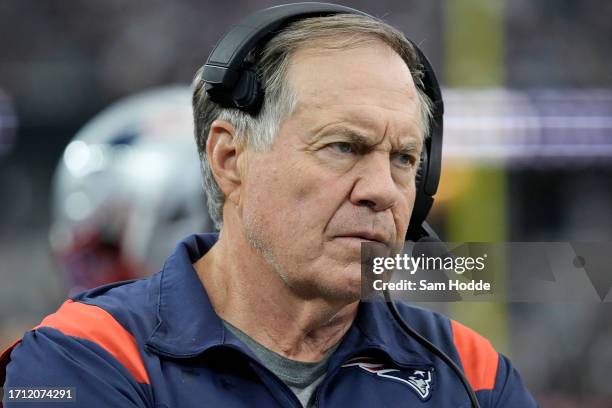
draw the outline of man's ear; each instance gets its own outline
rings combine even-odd
[[[242,181],[241,174],[238,164],[238,158],[244,151],[242,144],[237,141],[236,131],[233,125],[226,121],[219,120],[215,120],[211,125],[207,141],[207,154],[212,173],[216,181],[227,200],[237,204],[239,199],[239,191]]]

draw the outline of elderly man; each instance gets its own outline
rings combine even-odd
[[[264,94],[258,109],[228,107],[207,82],[205,69],[196,75],[194,97],[196,131],[211,214],[220,229],[219,235],[195,235],[180,243],[159,274],[147,279],[102,287],[71,299],[24,338],[3,361],[8,362],[5,401],[12,405],[6,392],[32,387],[72,389],[78,406],[163,407],[342,407],[413,406],[450,407],[477,405],[461,383],[464,376],[483,407],[530,407],[536,405],[507,360],[494,351],[487,341],[465,327],[433,312],[400,305],[401,314],[420,332],[464,369],[460,377],[443,361],[401,330],[382,302],[360,302],[360,244],[374,242],[387,245],[404,239],[415,200],[415,178],[431,113],[430,101],[415,82],[420,80],[420,67],[414,48],[396,29],[363,14],[338,12],[294,20],[270,38],[261,38],[248,57]]]

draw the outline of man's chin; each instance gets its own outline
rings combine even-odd
[[[345,260],[325,265],[317,265],[316,271],[302,271],[301,275],[301,279],[294,280],[284,279],[286,284],[290,286],[293,292],[302,298],[310,300],[317,299],[322,299],[334,303],[352,303],[361,299],[361,265],[359,261],[346,262]]]
[[[331,282],[320,282],[318,286],[320,296],[332,302],[336,303],[338,302],[348,304],[358,301],[361,297],[361,281],[360,276],[349,276],[348,278],[335,280]]]

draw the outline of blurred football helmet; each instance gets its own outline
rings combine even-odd
[[[153,90],[128,97],[112,105],[96,116],[80,130],[64,151],[53,180],[53,205],[50,238],[51,247],[65,273],[71,293],[115,281],[141,277],[157,270],[179,240],[190,233],[215,230],[208,214],[201,181],[199,161],[193,135],[193,121],[190,101],[191,93],[188,86],[176,86]]]

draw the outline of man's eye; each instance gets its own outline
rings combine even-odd
[[[337,142],[335,143],[329,144],[328,147],[340,153],[354,153],[354,151],[353,147],[350,143],[342,142]]]
[[[396,162],[402,166],[414,166],[417,160],[413,155],[409,154],[396,154],[395,158]]]

